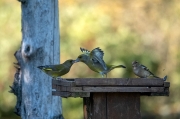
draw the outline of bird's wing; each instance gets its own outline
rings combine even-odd
[[[97,57],[103,59],[104,53],[99,47],[98,47],[94,49],[90,52],[90,56],[93,57]]]
[[[90,55],[90,51],[86,50],[88,49],[82,48],[80,46],[80,50],[85,54],[89,56]]]
[[[107,67],[103,59],[104,53],[98,46],[97,48],[93,49],[90,53],[90,58],[91,58],[93,62],[98,62],[105,68],[103,69],[107,69]]]
[[[49,71],[53,71],[56,72],[54,71],[60,72],[64,69],[66,68],[60,65],[62,64],[58,65],[47,65],[46,64],[45,69]]]
[[[142,68],[147,71],[152,75],[154,76],[154,75],[146,66],[142,65],[141,66]]]
[[[146,66],[142,65],[141,66],[144,70],[149,71],[149,70]]]

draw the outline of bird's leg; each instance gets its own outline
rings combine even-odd
[[[51,78],[54,80],[56,80],[56,78],[54,77]]]
[[[101,74],[102,78],[104,78],[104,73],[102,72],[98,72]]]

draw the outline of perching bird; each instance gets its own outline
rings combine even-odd
[[[133,71],[135,74],[136,75],[141,78],[146,78],[151,76],[157,78],[161,78],[156,76],[147,68],[147,67],[143,65],[136,61],[133,61],[132,63]],[[167,78],[167,76],[166,76],[163,78],[164,82]]]
[[[106,69],[107,69],[106,65],[103,59],[104,53],[99,47],[96,48],[91,51],[91,52],[86,49],[82,48],[80,48],[81,51],[86,55],[87,55],[92,62],[94,66],[94,62],[95,63],[99,62],[105,70]]]
[[[42,70],[44,72],[50,76],[54,78],[56,78],[63,75],[68,73],[69,72],[71,67],[75,62],[75,60],[70,59],[61,64],[56,65],[52,65],[38,66],[38,68]]]
[[[82,55],[79,55],[75,62],[82,62],[86,64],[90,69],[96,72],[101,74],[103,78],[105,74],[106,78],[107,77],[107,73],[114,69],[115,68],[127,68],[125,66],[121,65],[116,66],[112,65],[110,65],[104,64],[106,65],[106,69],[102,66],[100,62],[98,61],[91,60],[89,56],[85,54],[80,54]]]

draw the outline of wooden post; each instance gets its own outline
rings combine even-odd
[[[84,108],[85,106],[84,113],[84,119],[139,119],[141,118],[140,109],[140,93],[91,93],[91,96],[88,98],[84,98]]]
[[[61,98],[57,96],[55,97],[52,96],[52,79],[44,73],[37,68],[37,66],[55,64],[59,64],[60,54],[59,25],[58,0],[18,0],[21,2],[22,14],[22,40],[20,49],[14,54],[18,62],[17,64],[19,67],[17,68],[18,70],[15,76],[15,80],[13,84],[11,92],[13,92],[17,97],[17,103],[15,109],[15,113],[19,115],[23,119],[62,119]]]
[[[82,97],[83,99],[83,103],[84,119],[139,119],[141,118],[140,107],[140,96],[167,96],[169,95],[169,91],[170,83],[168,82],[164,82],[163,79],[158,78],[154,79],[132,78],[98,78],[86,78],[82,79],[78,78],[74,78],[76,79],[53,80],[52,85],[52,87],[55,91],[52,92],[53,95],[56,95],[64,97]]]

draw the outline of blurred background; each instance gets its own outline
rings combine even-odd
[[[127,69],[116,69],[109,73],[107,77],[112,77],[116,78],[123,77],[137,77],[132,73],[131,63],[134,59],[147,66],[158,76],[163,77],[168,74],[168,80],[171,84],[169,97],[141,97],[141,107],[142,119],[180,119],[180,59],[180,0],[112,0],[114,1],[108,0],[61,0],[59,1],[60,25],[60,30],[61,42],[60,46],[61,56],[61,62],[71,58],[75,59],[81,53],[79,49],[81,47],[87,48],[89,51],[99,46],[105,53],[104,59],[106,63],[117,65],[120,64],[126,65]],[[1,0],[0,3],[0,60],[0,119],[21,119],[13,113],[14,108],[16,101],[16,96],[7,92],[11,89],[8,86],[12,84],[15,71],[13,64],[15,62],[14,53],[20,47],[21,39],[21,4],[16,0]],[[63,114],[66,119],[83,119],[82,98],[63,98]],[[90,70],[87,66],[82,63],[73,64],[71,71],[66,75],[62,77],[67,78],[84,78],[91,77],[100,78],[100,75]]]

